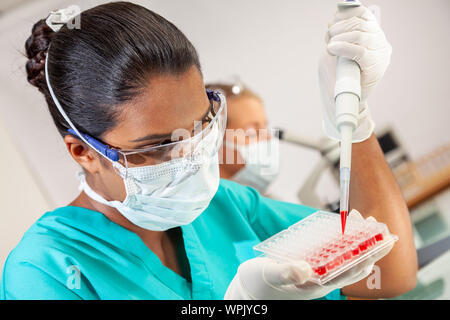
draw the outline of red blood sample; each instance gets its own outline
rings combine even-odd
[[[360,231],[359,233],[352,236],[348,235],[343,235],[341,239],[326,245],[320,250],[318,254],[311,258],[314,271],[319,277],[349,261],[363,252],[376,245],[377,241],[382,241],[383,237],[382,232],[376,235],[367,239],[368,234],[364,231]],[[325,260],[339,252],[341,252],[341,254],[324,265],[318,265]],[[361,242],[357,239],[363,239],[366,238],[366,240]],[[342,230],[344,232],[345,224]],[[357,245],[356,248],[352,246]]]
[[[350,251],[348,251],[344,253],[343,256],[344,260],[350,260],[352,257],[352,252]]]
[[[344,260],[343,256],[338,256],[335,260],[335,264],[336,266],[340,266],[343,262]]]
[[[357,256],[360,252],[360,250],[358,246],[357,248],[353,249],[352,252],[353,256]]]
[[[346,222],[348,211],[344,210],[340,212],[341,218],[342,235],[344,235]]]
[[[363,242],[359,245],[359,249],[362,251],[368,250],[367,249],[367,244],[365,240],[364,242]]]
[[[332,270],[335,266],[335,262],[334,260],[330,262],[326,265],[326,269],[328,270]]]
[[[319,267],[314,270],[319,276],[322,275],[326,273],[326,269],[325,266],[321,266]]]

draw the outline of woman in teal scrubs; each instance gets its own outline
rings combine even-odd
[[[197,53],[186,37],[172,24],[160,16],[138,5],[121,2],[98,6],[81,13],[81,28],[57,27],[53,20],[37,22],[26,44],[28,81],[43,93],[56,126],[63,138],[69,154],[81,167],[80,181],[82,192],[68,205],[46,213],[34,223],[8,257],[1,278],[0,295],[2,299],[222,299],[241,265],[256,257],[251,247],[316,211],[312,208],[277,201],[262,197],[254,189],[218,178],[218,164],[213,161],[222,140],[226,110],[225,100],[220,94],[205,90]],[[416,260],[407,209],[375,138],[371,137],[364,142],[355,145],[353,155],[352,206],[386,224],[401,238],[390,254],[377,263],[381,270],[381,290],[370,290],[362,281],[331,292],[324,298],[339,299],[346,296],[373,297],[398,295],[415,286]],[[191,138],[174,140],[173,132],[180,128],[195,135]],[[218,45],[220,39],[210,39],[212,45]]]

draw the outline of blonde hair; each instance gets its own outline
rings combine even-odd
[[[206,84],[206,89],[209,89],[218,91],[222,92],[225,96],[227,100],[230,100],[235,98],[246,97],[251,97],[255,98],[260,101],[262,101],[262,99],[254,92],[248,88],[244,86],[240,86],[221,83],[208,83],[210,84]],[[233,91],[236,86],[240,90],[236,93]]]

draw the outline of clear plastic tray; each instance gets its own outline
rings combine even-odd
[[[261,252],[267,256],[278,261],[293,261],[304,260],[310,264],[314,272],[310,281],[322,285],[398,240],[397,236],[389,233],[387,226],[382,223],[349,217],[346,224],[345,235],[342,234],[340,215],[328,212],[318,211],[281,232],[254,246],[254,250]]]

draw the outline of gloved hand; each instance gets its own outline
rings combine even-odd
[[[341,136],[335,124],[335,113],[334,92],[337,57],[346,57],[357,62],[361,70],[361,99],[358,126],[353,134],[353,142],[362,142],[371,136],[375,126],[373,122],[368,108],[367,99],[382,78],[390,62],[392,48],[371,11],[364,6],[360,6],[337,12],[327,31],[326,37],[327,51],[321,59],[319,65],[319,82],[323,108],[323,122],[325,132],[330,139],[340,140]]]
[[[288,263],[279,263],[267,257],[260,257],[248,260],[240,265],[236,274],[229,286],[225,295],[224,299],[229,300],[304,300],[320,298],[326,295],[332,291],[355,283],[365,278],[371,273],[374,263],[389,253],[393,246],[391,245],[363,262],[358,264],[324,285],[319,285],[308,281],[311,277],[313,272],[310,266],[307,262],[303,261]],[[359,212],[353,210],[350,214],[349,219],[363,219]],[[374,219],[370,217],[367,219]]]

